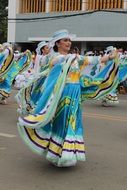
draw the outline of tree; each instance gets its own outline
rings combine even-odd
[[[8,0],[0,0],[0,43],[2,43],[6,41],[7,41],[7,17],[8,13],[6,9],[6,8],[8,5]]]

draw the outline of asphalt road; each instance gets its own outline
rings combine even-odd
[[[100,102],[94,101],[89,101],[84,103],[83,108],[83,116],[85,132],[84,136],[87,148],[87,158],[86,162],[79,162],[76,167],[66,168],[58,168],[52,165],[47,161],[43,158],[33,153],[22,141],[19,136],[16,125],[17,121],[17,115],[16,111],[17,105],[13,97],[16,92],[17,91],[13,91],[12,97],[8,99],[8,105],[0,105],[0,190],[70,190],[127,190],[127,95],[120,95],[120,104],[114,107],[101,107]]]

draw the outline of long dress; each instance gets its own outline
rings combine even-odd
[[[58,54],[54,54],[49,60],[47,64],[49,67],[40,74],[39,78],[32,82],[23,89],[20,90],[17,96],[17,100],[20,106],[21,112],[24,116],[19,117],[18,125],[18,129],[21,137],[28,146],[36,153],[40,155],[44,155],[50,162],[59,167],[73,166],[79,161],[86,161],[85,152],[85,146],[83,136],[83,126],[82,117],[81,102],[86,99],[91,98],[95,99],[104,95],[116,86],[117,84],[118,66],[115,62],[109,63],[107,67],[100,73],[93,78],[82,74],[81,73],[86,65],[88,65],[88,61],[87,57],[81,58],[81,59],[75,55],[70,54],[66,56]]]
[[[5,49],[1,52],[0,53],[0,78],[1,80],[3,76],[7,73],[10,68],[12,64],[12,61],[14,57],[12,48],[9,47]]]

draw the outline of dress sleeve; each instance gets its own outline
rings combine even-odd
[[[109,60],[106,65],[103,69],[93,76],[88,75],[86,74],[82,74],[80,78],[81,90],[81,97],[82,101],[86,99],[96,99],[101,98],[106,95],[108,94],[117,87],[118,83],[118,79],[119,69],[118,59],[113,59],[115,60]]]
[[[119,72],[119,83],[120,83],[126,80],[127,78],[127,59],[122,59],[121,61],[120,59]]]
[[[51,121],[54,116],[55,113],[64,88],[66,82],[66,78],[69,67],[71,64],[73,60],[73,58],[67,59],[68,60],[62,59],[57,57],[57,62],[54,63],[57,63],[53,66],[44,82],[42,81],[39,82],[37,86],[36,84],[36,89],[41,89],[41,91],[38,97],[36,95],[37,100],[36,102],[34,97],[34,104],[32,105],[31,102],[33,103],[32,99],[33,99],[32,97],[35,93],[35,89],[33,94],[33,86],[31,90],[32,91],[27,91],[27,93],[23,90],[20,90],[19,98],[20,102],[19,102],[23,112],[22,113],[24,112],[25,117],[19,117],[19,126],[25,126],[29,128],[39,128],[44,126]],[[31,111],[27,110],[29,105],[31,106],[33,106]],[[42,80],[44,78],[39,78],[39,80]],[[23,97],[22,91],[25,96]],[[42,71],[41,75],[42,77],[43,72]],[[24,104],[22,104],[22,100],[23,100]],[[24,89],[27,90],[28,88]],[[27,99],[27,95],[28,94],[28,97]],[[61,62],[62,60],[63,62],[63,63]]]
[[[87,56],[78,55],[77,57],[79,65],[80,70],[81,72],[84,68],[85,67],[89,64],[89,57]]]

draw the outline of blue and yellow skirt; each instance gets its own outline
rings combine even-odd
[[[72,166],[76,164],[78,160],[81,161],[85,161],[85,149],[83,137],[83,127],[81,110],[80,105],[81,93],[80,84],[76,83],[78,84],[67,83],[64,88],[60,99],[58,104],[57,109],[53,118],[51,122],[46,125],[38,129],[32,129],[21,126],[18,127],[21,136],[27,145],[35,152],[41,155],[45,155],[46,159],[47,159],[54,164],[60,167]]]

